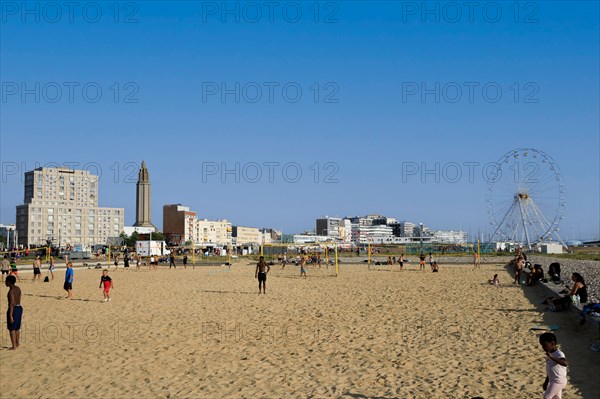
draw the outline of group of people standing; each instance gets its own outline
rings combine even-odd
[[[17,281],[22,281],[19,277],[16,269],[5,272],[7,261],[7,256],[2,261],[2,280],[9,289],[8,295],[7,326],[11,341],[11,350],[18,349],[20,342],[20,332],[23,313],[23,308],[21,304],[21,297],[22,293],[21,288],[16,285]],[[72,262],[67,259],[66,263],[65,280],[62,288],[66,291],[66,299],[73,299],[73,292],[74,272]],[[115,287],[110,276],[108,276],[108,270],[104,269],[100,281],[100,288],[103,289],[104,297],[104,302],[110,301],[110,289]],[[33,265],[33,283],[40,280],[41,272],[41,259],[37,255]],[[54,280],[54,260],[51,256],[48,271]],[[4,279],[4,273],[9,275]],[[48,276],[46,281],[51,281]]]

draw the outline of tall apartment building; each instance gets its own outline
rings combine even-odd
[[[197,219],[197,213],[190,211],[189,207],[182,206],[181,204],[163,205],[163,233],[165,236],[168,243],[182,245],[189,241],[193,242],[197,242],[197,229],[196,225]]]
[[[39,168],[25,173],[24,196],[24,204],[16,207],[16,224],[19,245],[30,247],[40,245],[45,245],[49,239],[53,245],[80,244],[87,246],[106,243],[109,237],[116,237],[123,231],[124,215],[124,208],[106,208],[98,207],[98,176],[91,174],[86,170],[76,170],[65,167],[56,168]]]

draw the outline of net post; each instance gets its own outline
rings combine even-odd
[[[339,272],[338,254],[338,245],[336,242],[335,247],[335,267],[336,277],[338,276]]]

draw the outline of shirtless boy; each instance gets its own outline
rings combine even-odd
[[[17,349],[19,345],[20,335],[20,331],[23,309],[21,305],[21,289],[15,285],[16,281],[16,277],[13,274],[6,277],[5,285],[10,288],[8,294],[7,328],[8,328],[12,345],[11,350]]]

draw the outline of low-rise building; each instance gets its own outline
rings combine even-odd
[[[0,224],[0,236],[4,237],[6,239],[6,243],[8,248],[15,248],[17,245],[16,228],[15,224],[7,225]]]
[[[196,212],[190,211],[189,207],[183,206],[181,204],[163,205],[163,233],[168,243],[179,245],[183,245],[187,242],[197,242],[196,233],[196,223],[197,219]]]
[[[205,219],[196,221],[197,237],[198,238],[195,242],[196,245],[205,246],[216,246],[229,247],[232,243],[232,226],[230,222],[226,220],[219,220],[213,221]]]
[[[321,235],[303,234],[297,234],[293,236],[293,243],[296,244],[321,243],[319,242],[329,242],[333,241],[332,237],[325,236]]]
[[[427,236],[432,236],[432,242],[444,244],[466,244],[468,241],[467,232],[461,231],[452,231],[439,230],[432,232],[434,233]]]
[[[255,245],[260,244],[259,233],[259,229],[250,227],[240,226],[232,226],[232,239],[235,245],[240,246]]]

